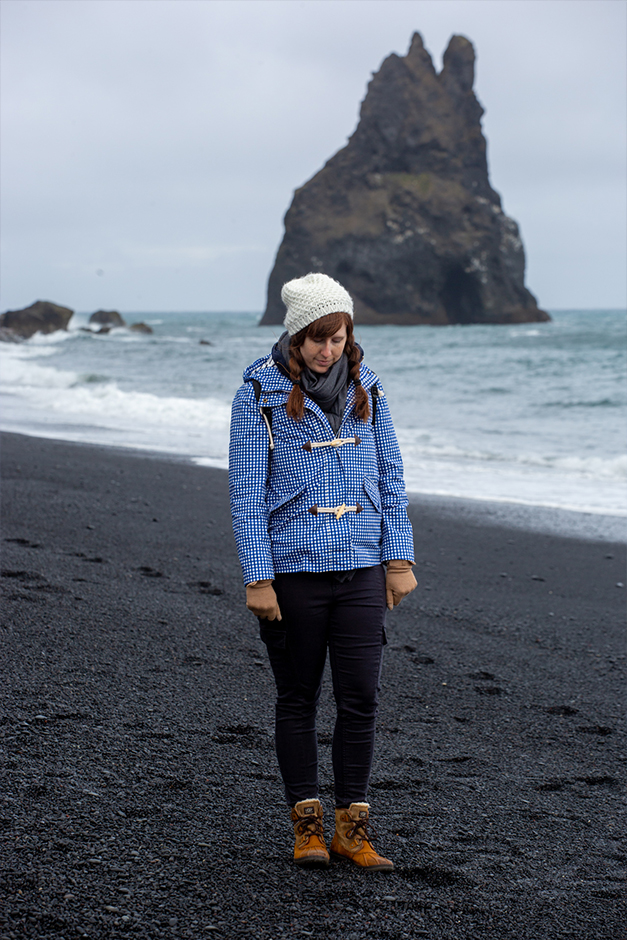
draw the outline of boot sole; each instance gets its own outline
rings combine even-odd
[[[330,853],[332,857],[338,860],[343,860],[351,862],[357,866],[360,870],[367,871],[386,872],[390,872],[394,870],[393,862],[388,865],[377,865],[367,866],[359,865],[354,859],[349,856],[344,855],[331,850]]]
[[[319,869],[328,868],[330,863],[330,859],[318,858],[309,859],[305,858],[305,859],[294,860],[295,864],[300,868],[313,869]]]

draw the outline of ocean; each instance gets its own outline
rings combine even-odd
[[[357,326],[356,333],[368,363],[379,375],[388,397],[403,454],[408,491],[432,496],[566,510],[613,517],[626,517],[625,485],[627,478],[625,361],[627,317],[623,310],[554,311],[551,323],[512,326],[406,327]],[[246,365],[269,352],[280,327],[259,327],[257,313],[151,313],[123,314],[128,323],[143,320],[155,330],[152,335],[137,334],[121,328],[101,336],[82,331],[88,314],[74,314],[69,331],[37,336],[21,344],[0,343],[0,427],[4,430],[64,440],[129,447],[184,456],[206,466],[227,467],[230,404]]]

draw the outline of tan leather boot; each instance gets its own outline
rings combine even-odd
[[[369,803],[353,803],[346,809],[335,809],[336,828],[330,848],[331,853],[343,857],[349,858],[359,866],[375,871],[392,871],[394,867],[393,863],[376,852],[369,839],[368,833]]]
[[[301,867],[328,867],[330,859],[324,840],[322,819],[323,815],[323,809],[318,799],[309,799],[298,802],[291,811],[291,818],[294,825],[295,840],[294,855],[294,862]]]

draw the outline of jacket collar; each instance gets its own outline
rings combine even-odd
[[[253,378],[259,381],[263,392],[276,392],[283,391],[289,394],[292,388],[292,383],[282,371],[271,357],[261,357],[244,370],[243,378],[245,382]],[[368,391],[377,381],[377,376],[362,362],[360,366],[360,379],[363,387]],[[347,404],[354,402],[355,390],[354,382],[349,382]]]
[[[286,398],[292,390],[292,383],[282,372],[270,356],[258,360],[246,369],[244,373],[244,382],[254,378],[260,383],[262,394],[275,393],[283,393]],[[331,439],[335,437],[327,418],[319,406],[305,394],[304,396],[306,408],[319,417],[323,421],[326,432],[328,428],[328,438]],[[360,379],[363,387],[368,391],[377,381],[376,375],[361,362],[360,367]],[[349,413],[355,402],[355,384],[351,381],[348,387],[345,414]],[[282,395],[282,404],[284,399]]]

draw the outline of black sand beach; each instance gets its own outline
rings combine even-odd
[[[347,940],[426,937],[435,940],[620,940],[627,937],[625,897],[623,680],[624,666],[625,550],[620,544],[545,535],[443,513],[429,500],[413,502],[419,588],[389,617],[377,751],[370,796],[378,848],[397,863],[394,874],[367,873],[336,861],[327,872],[303,872],[291,864],[291,831],[272,749],[273,683],[253,617],[247,611],[229,519],[226,474],[172,459],[5,434],[2,441],[2,601],[0,727],[2,732],[0,938],[314,937]],[[323,801],[331,818],[330,742],[333,709],[327,684],[320,720]]]

